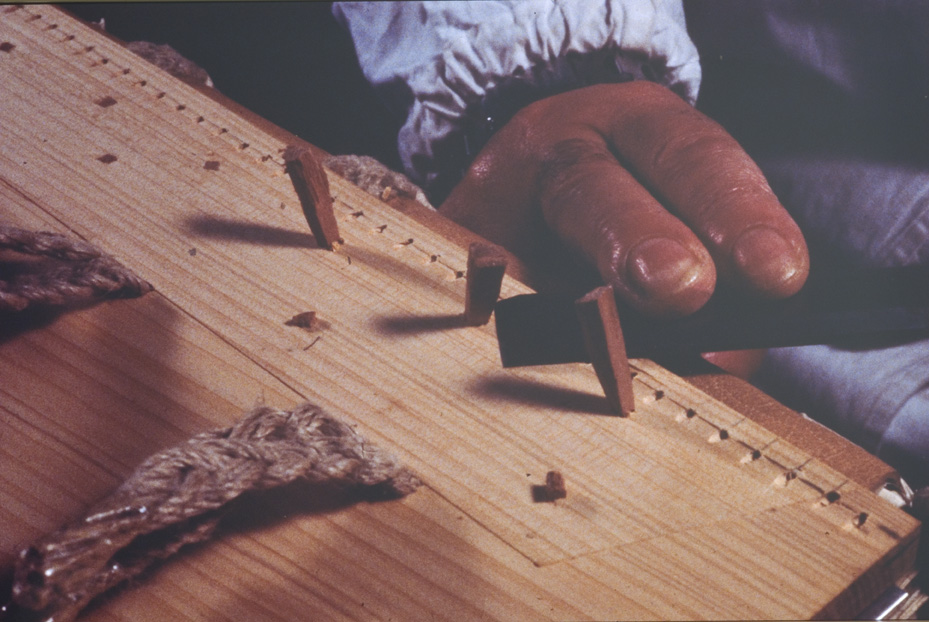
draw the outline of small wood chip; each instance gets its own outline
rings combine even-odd
[[[285,322],[285,325],[302,328],[312,332],[323,330],[329,326],[328,322],[318,317],[316,311],[305,311],[297,314]]]

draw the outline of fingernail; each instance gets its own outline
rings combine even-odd
[[[687,249],[679,243],[669,238],[654,238],[640,243],[631,250],[627,259],[626,270],[631,286],[642,294],[651,297],[663,298],[681,291],[697,281],[701,274],[701,262]]]
[[[805,272],[803,258],[796,248],[787,241],[780,233],[766,226],[758,226],[743,232],[736,241],[733,247],[733,259],[744,276],[757,288],[774,295],[785,295],[793,293],[793,285]]]

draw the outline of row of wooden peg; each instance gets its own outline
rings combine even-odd
[[[636,408],[632,380],[614,296],[611,287],[600,287],[579,299],[576,306],[587,349],[598,378],[612,409],[620,415],[629,415]],[[285,167],[293,183],[303,211],[318,246],[333,251],[342,242],[333,208],[333,203],[325,170],[309,149],[290,145],[284,152]],[[473,326],[485,325],[489,321],[499,296],[507,264],[506,252],[493,244],[476,242],[469,247],[466,277],[466,292],[463,318],[465,324]]]

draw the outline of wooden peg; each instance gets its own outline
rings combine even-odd
[[[335,215],[327,176],[322,166],[308,148],[291,145],[284,152],[285,167],[295,187],[304,214],[319,247],[332,251],[341,240]]]
[[[546,476],[544,485],[536,485],[531,488],[532,497],[534,502],[553,502],[567,497],[567,491],[563,475],[558,471],[549,471]]]
[[[503,250],[496,246],[488,243],[474,242],[469,247],[466,278],[465,323],[471,326],[478,326],[486,324],[489,320],[499,296],[507,264],[507,259]]]
[[[576,309],[587,350],[595,371],[612,409],[622,416],[627,416],[636,409],[631,375],[616,305],[613,289],[607,285],[596,289],[576,301]]]

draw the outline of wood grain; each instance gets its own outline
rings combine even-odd
[[[77,516],[151,453],[199,431],[230,424],[259,399],[284,409],[305,398],[355,423],[364,435],[395,452],[424,478],[427,487],[400,502],[304,507],[297,495],[256,499],[218,540],[172,560],[142,584],[90,611],[86,619],[557,619],[851,616],[912,564],[919,525],[840,472],[649,361],[634,361],[636,410],[629,418],[613,418],[592,369],[586,365],[500,370],[493,326],[461,327],[467,248],[329,174],[342,244],[334,253],[318,248],[308,230],[282,158],[287,142],[150,65],[55,8],[30,5],[0,8],[0,76],[5,98],[0,110],[0,210],[11,224],[76,234],[112,254],[156,286],[143,300],[108,303],[7,332],[0,345],[0,522],[0,562],[8,569],[17,550],[39,534]],[[533,503],[531,491],[552,469],[563,473],[570,494],[554,503]],[[309,310],[328,326],[314,335],[286,321]],[[530,291],[525,285],[505,277],[502,296]],[[870,517],[861,529],[851,523],[863,511]],[[823,502],[835,490],[840,500]]]

